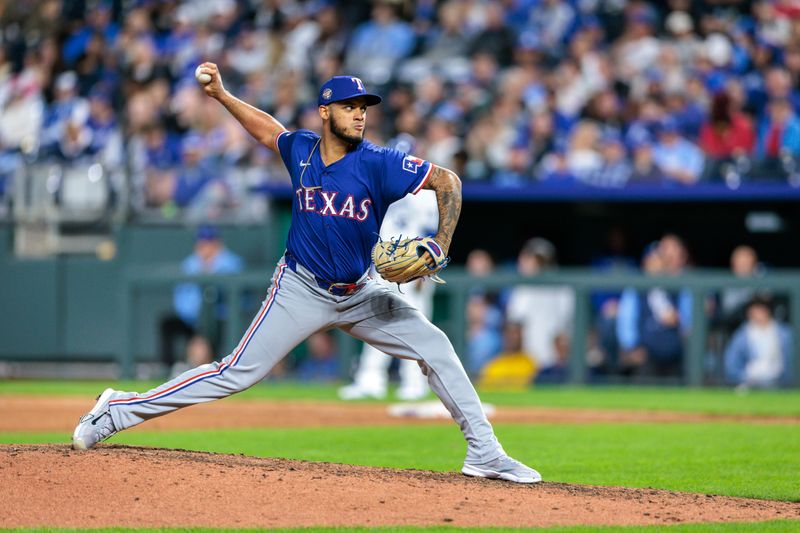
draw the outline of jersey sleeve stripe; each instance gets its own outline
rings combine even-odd
[[[275,138],[275,148],[276,152],[280,153],[280,150],[278,142],[281,136],[290,132],[288,130],[284,130],[278,134]]]
[[[412,194],[415,194],[424,187],[431,175],[434,167],[434,164],[429,162],[429,166],[428,170],[419,184],[412,192]]]

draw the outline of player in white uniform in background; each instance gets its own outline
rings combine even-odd
[[[438,209],[435,192],[430,190],[421,190],[416,195],[409,194],[389,207],[381,226],[380,235],[384,241],[391,238],[435,235],[438,225]],[[383,352],[365,343],[354,377],[353,383],[339,389],[339,397],[344,400],[352,400],[368,398],[382,399],[386,397],[388,386],[388,373],[392,358]],[[399,295],[425,315],[428,319],[432,319],[433,296],[435,284],[429,280],[420,280],[400,285],[388,282],[373,272],[373,277]],[[421,399],[429,393],[427,379],[416,362],[408,359],[399,359],[399,369],[400,385],[397,391],[397,399],[409,401]],[[402,134],[388,145],[405,153],[413,153],[415,143],[413,137],[406,134]]]

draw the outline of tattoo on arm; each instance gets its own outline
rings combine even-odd
[[[461,187],[461,181],[455,173],[447,169],[435,165],[432,174],[424,188],[434,190],[436,194],[439,214],[439,225],[435,240],[444,248],[445,254],[449,250],[453,234],[460,214],[462,202]]]

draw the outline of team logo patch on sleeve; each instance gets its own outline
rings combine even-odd
[[[419,168],[424,164],[424,160],[408,155],[403,159],[402,165],[404,170],[416,174]]]

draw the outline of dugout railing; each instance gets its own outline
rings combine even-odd
[[[698,269],[687,275],[675,277],[655,277],[638,274],[607,274],[581,269],[566,268],[528,278],[514,273],[498,273],[489,277],[475,278],[458,268],[449,268],[445,274],[446,284],[436,286],[437,293],[442,293],[447,301],[447,318],[437,322],[448,334],[458,354],[466,354],[466,307],[470,291],[478,287],[483,290],[500,290],[518,285],[567,286],[575,292],[575,308],[567,382],[574,384],[587,383],[587,368],[586,357],[591,327],[591,295],[597,291],[622,290],[626,288],[643,289],[658,287],[670,290],[688,289],[692,295],[692,322],[684,353],[684,384],[691,386],[702,386],[704,377],[704,365],[709,324],[706,303],[709,297],[723,289],[748,288],[788,297],[788,317],[795,341],[793,359],[793,386],[800,384],[800,276],[798,270],[778,270],[759,277],[738,278],[723,270]],[[226,293],[229,310],[240,310],[246,295],[255,292],[262,296],[266,291],[272,272],[264,270],[232,275],[184,276],[175,267],[149,268],[126,269],[121,290],[121,305],[124,335],[123,348],[117,356],[123,378],[134,378],[137,358],[137,325],[136,300],[148,290],[165,289],[185,281],[213,285]],[[231,312],[224,333],[223,353],[233,349],[252,317],[240,312]],[[349,359],[356,356],[357,343],[353,340],[342,347],[342,355]]]

